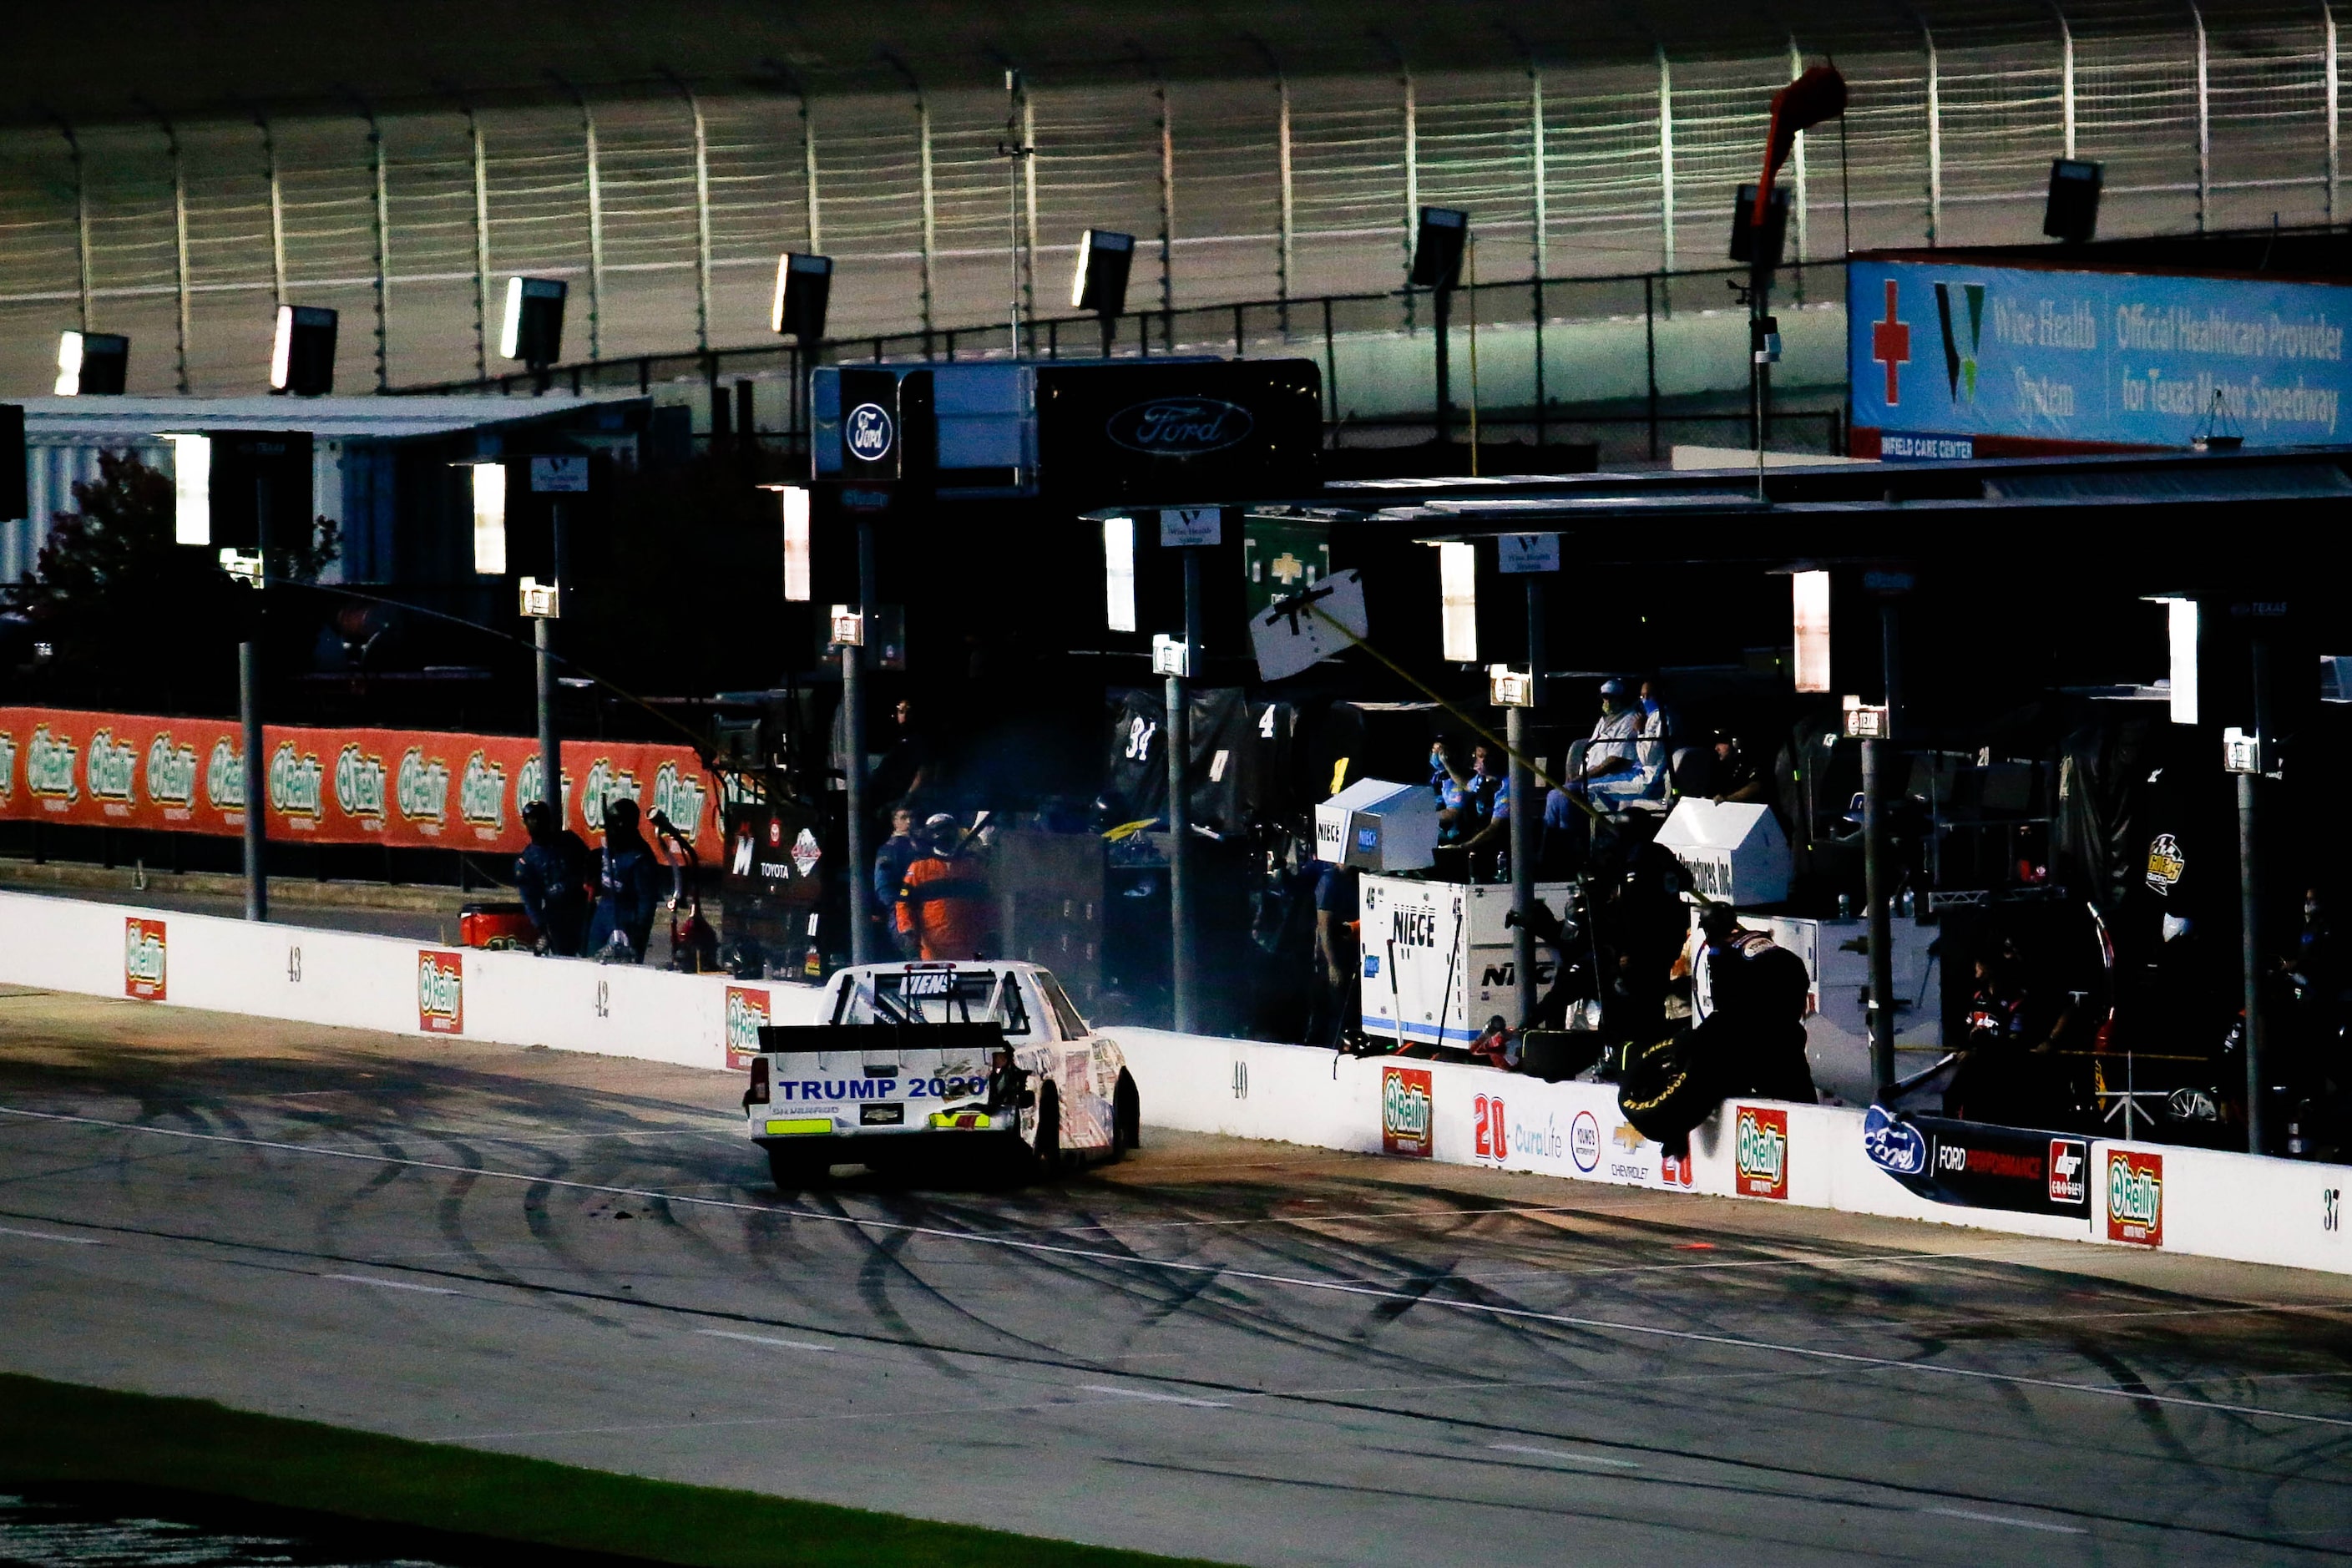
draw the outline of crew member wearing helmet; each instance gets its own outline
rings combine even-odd
[[[589,909],[590,850],[578,835],[562,826],[552,807],[546,801],[534,799],[521,806],[521,819],[530,840],[515,862],[516,890],[538,935],[539,952],[571,957],[579,954]]]
[[[903,942],[911,941],[918,957],[927,961],[956,960],[980,957],[988,944],[989,906],[985,883],[971,862],[961,858],[963,837],[952,815],[942,813],[929,817],[919,837],[922,851],[908,867],[897,905],[896,927]]]
[[[1619,1107],[1636,1129],[1676,1157],[1687,1152],[1688,1133],[1729,1097],[1745,1096],[1812,1103],[1817,1097],[1805,1053],[1804,1016],[1811,983],[1800,955],[1775,943],[1767,933],[1743,929],[1728,904],[1708,904],[1700,917],[1711,1004],[1706,1019],[1685,1036],[1635,1046],[1620,1086]]]

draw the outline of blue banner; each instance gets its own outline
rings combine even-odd
[[[2352,288],[2333,285],[1859,259],[1849,264],[1849,360],[1854,426],[1879,429],[1885,458],[1968,458],[1986,437],[2011,449],[2083,445],[2185,448],[2202,434],[2240,435],[2248,447],[2334,444],[2352,426],[2352,368],[2346,360],[2345,325],[2352,321]]]

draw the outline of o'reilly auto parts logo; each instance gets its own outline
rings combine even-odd
[[[1106,436],[1115,444],[1139,453],[1178,458],[1201,456],[1232,447],[1247,439],[1254,428],[1254,417],[1246,408],[1223,400],[1196,397],[1163,397],[1131,405],[1110,416],[1104,426]]]
[[[1431,1158],[1433,1143],[1433,1092],[1432,1074],[1426,1069],[1389,1067],[1383,1068],[1381,1103],[1383,1149],[1388,1153],[1421,1158]]]
[[[151,804],[163,808],[167,820],[186,820],[194,803],[199,766],[194,747],[177,742],[169,731],[155,733],[146,752],[146,797]]]
[[[80,748],[71,737],[54,733],[47,723],[36,725],[27,748],[26,774],[27,790],[38,799],[72,804],[79,799],[79,786],[76,775]]]
[[[749,1068],[751,1058],[761,1051],[759,1030],[771,1022],[771,994],[765,989],[729,986],[725,993],[724,1043],[728,1067],[736,1069]]]
[[[130,916],[125,921],[124,994],[135,999],[165,1001],[167,978],[165,921]]]
[[[896,433],[895,422],[891,415],[877,404],[866,403],[854,407],[844,421],[844,441],[847,451],[859,460],[870,463],[880,462],[887,458],[894,444]]]
[[[1742,1106],[1737,1110],[1735,1143],[1737,1191],[1742,1195],[1779,1199],[1787,1199],[1789,1138],[1786,1110]]]
[[[2161,1154],[2115,1150],[2107,1152],[2106,1188],[2107,1239],[2150,1247],[2162,1246],[2163,1213],[2163,1162]]]
[[[127,815],[133,797],[138,753],[133,744],[117,740],[111,727],[100,727],[92,733],[84,771],[90,797],[105,804],[109,815]]]
[[[267,782],[270,809],[292,820],[315,824],[323,815],[322,769],[317,754],[301,751],[291,742],[283,742],[275,749],[268,763]]]
[[[403,753],[394,776],[395,797],[402,817],[425,834],[436,834],[446,821],[450,776],[446,763],[437,758],[428,758],[421,747],[411,746]]]
[[[386,809],[386,770],[381,757],[368,753],[356,742],[344,744],[339,752],[333,774],[333,789],[338,808],[346,816],[361,820],[371,828],[381,828]]]
[[[463,958],[461,952],[431,949],[418,950],[418,1026],[422,1032],[457,1035],[463,1033]]]

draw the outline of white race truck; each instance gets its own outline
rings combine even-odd
[[[978,961],[853,966],[837,973],[819,995],[814,1025],[762,1027],[743,1102],[750,1134],[766,1151],[778,1188],[794,1191],[821,1180],[836,1163],[883,1167],[928,1162],[971,1169],[1011,1157],[1031,1159],[1048,1174],[1090,1159],[1114,1159],[1139,1142],[1139,1100],[1118,1045],[1089,1027],[1048,971],[1027,963]],[[998,1052],[1009,1050],[1016,1074],[997,1072]]]

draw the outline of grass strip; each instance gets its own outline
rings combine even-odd
[[[0,1373],[0,1486],[143,1487],[531,1545],[699,1567],[889,1568],[922,1564],[1058,1568],[1130,1568],[1194,1562],[724,1489],[680,1484],[234,1410],[208,1401],[130,1394]]]

